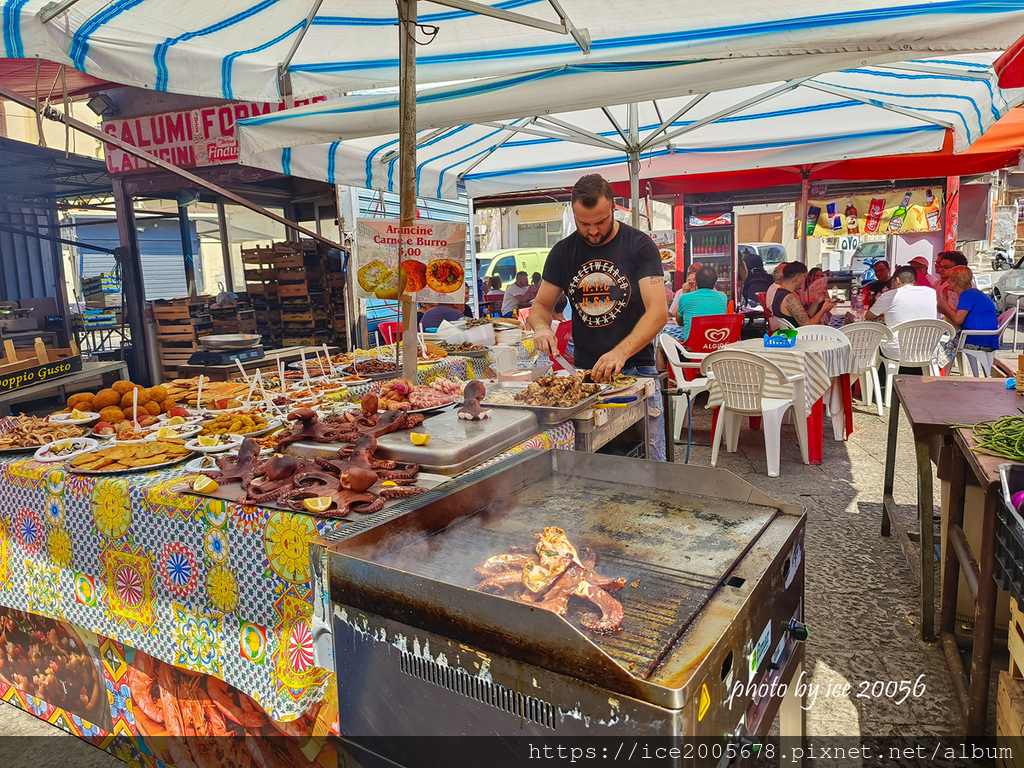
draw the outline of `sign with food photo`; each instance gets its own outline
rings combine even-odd
[[[357,219],[356,295],[359,299],[398,299],[402,292],[421,302],[462,304],[465,281],[466,224],[417,219],[411,227],[401,228],[398,219]],[[399,245],[404,243],[404,253],[400,264]]]

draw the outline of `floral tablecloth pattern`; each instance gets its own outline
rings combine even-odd
[[[0,459],[0,605],[66,621],[184,668],[215,676],[250,694],[274,719],[287,720],[300,716],[322,698],[333,673],[314,664],[313,603],[309,546],[317,538],[336,538],[346,522],[255,506],[248,506],[177,492],[185,473],[181,467],[117,476],[86,476],[69,473],[59,464],[41,464],[29,458]],[[531,448],[573,448],[573,425],[565,424],[538,435],[511,450],[507,455]]]

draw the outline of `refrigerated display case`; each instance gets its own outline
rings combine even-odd
[[[730,300],[734,299],[736,292],[737,260],[735,228],[735,216],[731,210],[715,213],[688,214],[684,220],[684,234],[686,245],[686,270],[692,264],[708,265],[714,267],[718,275],[717,289],[726,293]]]

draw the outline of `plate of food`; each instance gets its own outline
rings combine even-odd
[[[374,358],[355,360],[352,364],[342,369],[342,373],[349,375],[355,375],[370,380],[380,380],[392,378],[398,373],[398,369],[394,362],[387,360],[382,360]]]
[[[217,453],[230,450],[239,447],[244,439],[243,435],[227,434],[220,435],[198,436],[185,442],[185,447],[190,450],[202,453]]]
[[[635,377],[619,374],[610,382],[604,382],[609,388],[602,392],[602,397],[615,394],[623,391],[636,384],[637,380]],[[588,373],[584,378],[584,382],[594,382]]]
[[[659,252],[661,260],[663,263],[669,263],[675,260],[676,256],[675,251],[669,248],[660,248]]]
[[[116,474],[155,470],[177,464],[193,455],[192,451],[186,448],[182,441],[160,440],[143,440],[126,443],[119,442],[115,445],[79,454],[66,463],[66,467],[71,473],[91,475]]]
[[[82,437],[58,440],[43,446],[37,450],[33,456],[34,460],[45,463],[64,461],[85,452],[90,451],[98,447],[99,441],[95,439]]]
[[[56,440],[83,437],[86,432],[78,426],[49,422],[41,418],[22,415],[18,417],[6,417],[0,421],[0,455],[4,454],[34,452],[39,447]]]
[[[84,425],[99,421],[100,417],[99,413],[85,411],[81,411],[77,409],[74,409],[69,413],[60,412],[51,414],[48,418],[49,422],[60,424],[78,426]]]
[[[218,415],[203,425],[200,435],[207,436],[229,434],[255,436],[266,434],[282,425],[282,421],[278,419],[268,419],[257,413],[228,413]]]
[[[186,439],[199,434],[203,430],[203,425],[199,424],[181,424],[173,426],[165,425],[151,432],[145,439],[151,440],[162,439]]]

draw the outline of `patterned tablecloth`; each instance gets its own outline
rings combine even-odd
[[[833,378],[849,372],[852,364],[852,347],[847,343],[799,339],[793,348],[766,348],[762,339],[750,339],[726,345],[721,349],[753,352],[776,363],[788,375],[804,374],[808,409],[831,388]],[[770,398],[791,399],[793,392],[793,385],[780,385],[773,376],[767,376],[765,384],[764,396]],[[707,408],[715,408],[722,404],[722,395],[713,378],[709,383],[709,396]]]
[[[22,457],[0,461],[0,605],[63,620],[184,668],[216,676],[251,695],[275,719],[287,720],[302,714],[322,698],[333,674],[315,664],[311,623],[313,610],[309,545],[315,538],[335,535],[347,522],[177,493],[173,490],[187,474],[181,467],[121,476],[81,476],[66,472],[60,464],[43,464]],[[509,455],[530,448],[573,448],[574,431],[570,422],[548,430],[513,448]]]

